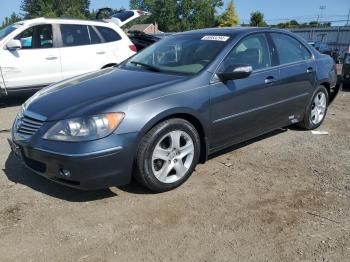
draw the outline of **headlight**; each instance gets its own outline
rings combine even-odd
[[[72,142],[87,141],[93,140],[105,137],[112,133],[120,124],[124,117],[124,113],[108,113],[106,114],[102,114],[89,117],[80,118],[65,120],[60,121],[47,131],[43,137],[44,139],[62,141],[68,141]]]

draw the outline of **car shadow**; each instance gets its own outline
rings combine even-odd
[[[13,153],[10,153],[6,161],[5,166],[4,172],[8,179],[13,182],[27,186],[39,192],[43,193],[52,197],[64,200],[71,202],[85,202],[98,200],[117,196],[117,194],[108,189],[92,191],[84,191],[71,188],[58,184],[38,175],[24,167],[21,163],[15,156]]]
[[[342,84],[342,91],[345,92],[350,92],[350,84]]]
[[[291,128],[289,127],[285,128],[282,128],[272,131],[268,133],[249,140],[229,147],[221,150],[212,154],[208,157],[208,160],[215,158],[238,149],[242,148],[249,145],[274,136],[285,132],[289,130]]]
[[[11,95],[13,96],[6,96],[0,97],[0,108],[4,108],[18,106],[23,104],[32,94],[33,93],[28,93],[26,94],[22,94],[17,96]]]
[[[122,191],[133,194],[140,194],[142,195],[155,194],[155,193],[149,190],[145,187],[143,186],[133,179],[130,184],[122,186],[118,186],[117,188]]]

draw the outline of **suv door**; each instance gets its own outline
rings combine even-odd
[[[307,103],[314,90],[316,83],[316,64],[310,51],[300,42],[292,36],[282,33],[269,33],[272,40],[273,50],[276,57],[279,70],[280,80],[280,89],[278,90],[278,94],[284,102],[282,105],[286,117],[289,116],[292,122],[296,122],[302,117]]]
[[[16,88],[35,88],[44,86],[61,80],[61,66],[59,53],[54,36],[53,26],[50,24],[44,24],[30,27],[23,31],[14,38],[20,40],[22,45],[21,49],[13,50],[1,49],[2,68],[5,84],[9,91]]]
[[[62,67],[62,74],[64,79],[101,69],[108,55],[108,51],[99,35],[91,26],[75,24],[60,24],[61,40],[61,44],[62,46],[60,50]]]
[[[230,52],[226,57],[220,67],[219,72],[222,72],[227,66],[234,65],[251,65],[253,68],[253,72],[248,78],[228,81],[225,83],[218,81],[212,84],[211,89],[212,144],[210,145],[213,150],[246,140],[253,137],[275,128],[278,122],[276,109],[280,98],[276,96],[276,91],[279,87],[278,82],[279,73],[278,69],[272,67],[271,54],[266,36],[263,32],[244,37]]]

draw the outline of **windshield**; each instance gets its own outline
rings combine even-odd
[[[17,29],[22,25],[20,24],[15,24],[11,25],[0,30],[0,40],[1,40],[11,33],[15,30]]]
[[[214,36],[192,35],[179,35],[166,38],[158,42],[147,48],[130,59],[124,64],[124,67],[132,69],[138,68],[144,70],[173,73],[178,74],[187,74],[191,75],[196,74],[203,70],[208,65],[213,61],[226,44],[229,37],[225,36]]]

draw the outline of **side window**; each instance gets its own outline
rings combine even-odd
[[[284,64],[296,62],[310,59],[311,58],[311,54],[310,53],[303,44],[302,44],[297,40],[292,37],[289,36],[281,33],[271,33],[271,36],[276,48],[276,52],[278,56],[280,64]]]
[[[90,36],[91,44],[98,44],[102,43],[102,41],[98,35],[95,30],[92,26],[88,26]]]
[[[105,42],[112,42],[117,41],[122,39],[120,35],[117,32],[110,28],[106,27],[105,27],[100,26],[96,27],[102,36],[104,38]]]
[[[30,27],[15,37],[15,39],[20,41],[22,46],[22,49],[30,49],[34,48],[33,43],[35,42],[33,41],[34,35],[34,27]]]
[[[22,49],[29,49],[48,48],[52,48],[53,46],[53,36],[52,25],[39,25],[27,29],[14,38],[20,40],[22,45]]]
[[[39,48],[52,48],[53,46],[53,38],[52,25],[40,25],[36,27],[35,34],[35,46],[39,46]]]
[[[88,27],[85,25],[75,25],[61,24],[60,27],[62,36],[63,46],[66,47],[81,46],[90,44],[90,40],[89,36]]]
[[[245,64],[253,66],[253,70],[256,70],[269,67],[271,66],[271,60],[268,45],[266,38],[264,34],[254,34],[243,39],[236,45],[225,59],[224,64],[225,67],[230,65],[239,64]]]

